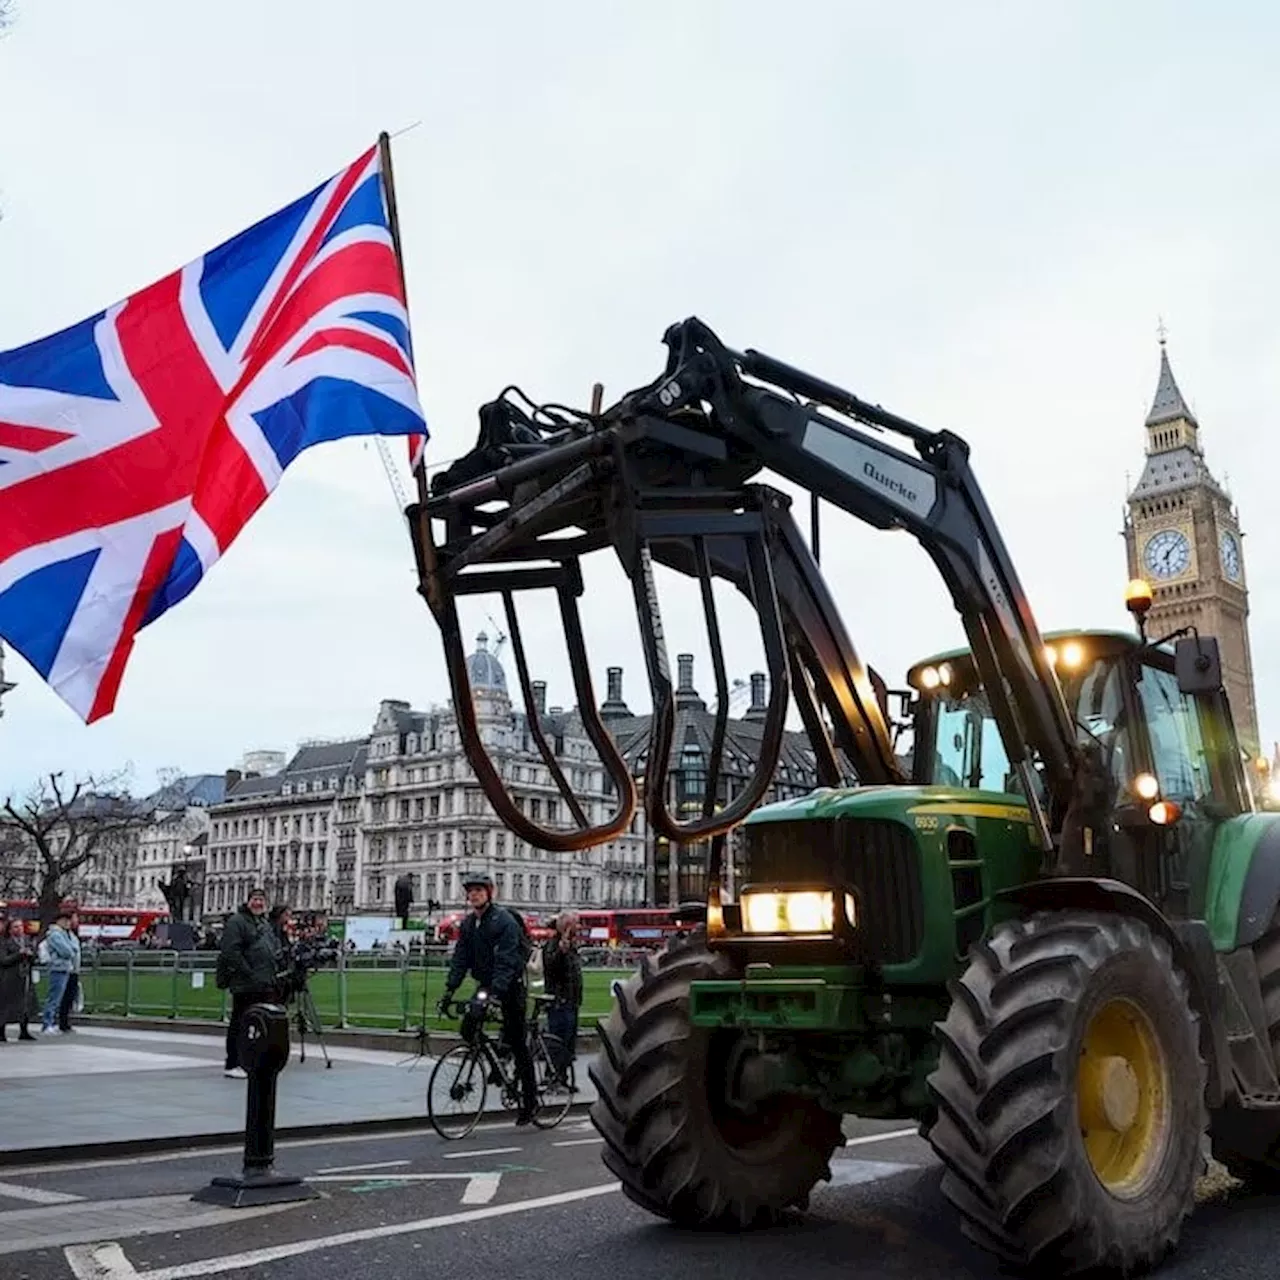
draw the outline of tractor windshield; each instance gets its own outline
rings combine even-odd
[[[956,660],[916,671],[916,685],[922,691],[913,734],[913,777],[917,783],[955,786],[1021,795],[1022,783],[1012,768],[987,699],[970,662]],[[1080,738],[1099,742],[1114,784],[1121,788],[1130,780],[1133,760],[1124,697],[1125,678],[1123,655],[1110,647],[1092,654],[1080,643],[1067,642],[1062,648],[1057,664],[1065,695]]]

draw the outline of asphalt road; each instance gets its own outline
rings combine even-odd
[[[179,1280],[202,1275],[250,1276],[276,1280],[348,1280],[353,1275],[397,1280],[444,1274],[452,1280],[538,1280],[626,1272],[675,1280],[773,1280],[802,1266],[808,1280],[981,1280],[1001,1274],[989,1258],[965,1242],[939,1193],[937,1167],[926,1145],[899,1125],[850,1122],[851,1143],[833,1161],[834,1180],[814,1193],[810,1213],[780,1228],[747,1236],[685,1232],[654,1220],[623,1197],[599,1160],[599,1143],[584,1116],[574,1114],[553,1132],[518,1130],[507,1120],[485,1125],[464,1142],[446,1143],[430,1132],[285,1144],[277,1149],[277,1170],[302,1175],[323,1198],[264,1210],[215,1209],[189,1199],[215,1175],[237,1172],[239,1152],[230,1150],[0,1170],[0,1274],[9,1280]],[[1159,1273],[1162,1280],[1229,1279],[1272,1274],[1280,1205],[1229,1193],[1203,1203],[1184,1233],[1181,1250]]]

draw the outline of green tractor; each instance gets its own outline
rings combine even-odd
[[[1205,1134],[1232,1174],[1265,1180],[1280,1175],[1280,1116],[1275,1054],[1280,1046],[1280,816],[1252,812],[1223,694],[1180,690],[1173,647],[1101,630],[1048,636],[1067,699],[1083,732],[1100,742],[1118,800],[1104,852],[1108,875],[1044,879],[1032,811],[1012,772],[970,652],[941,653],[913,667],[911,785],[834,788],[757,808],[744,822],[738,902],[710,902],[704,932],[655,956],[617,990],[614,1012],[602,1025],[593,1119],[608,1144],[604,1159],[634,1201],[675,1221],[751,1225],[806,1203],[842,1139],[841,1116],[916,1119],[944,1166],[943,1190],[972,1238],[1007,1261],[1069,1271],[1110,1263],[1125,1269],[1152,1263],[1172,1245],[1193,1205]]]
[[[762,353],[730,351],[696,318],[671,327],[664,374],[605,411],[523,410],[504,398],[484,407],[478,447],[435,480],[408,512],[423,593],[441,629],[463,747],[494,809],[512,831],[543,850],[585,849],[627,830],[641,797],[654,835],[709,850],[705,920],[618,985],[592,1072],[604,1160],[632,1201],[675,1223],[743,1228],[775,1222],[827,1179],[846,1115],[915,1120],[943,1164],[943,1189],[968,1235],[1003,1260],[1062,1275],[1101,1266],[1127,1272],[1156,1263],[1177,1240],[1210,1145],[1234,1175],[1261,1182],[1280,1176],[1280,815],[1256,811],[1223,688],[1217,642],[1190,629],[1148,640],[1149,587],[1129,584],[1137,630],[1042,635],[959,436],[929,431]],[[789,496],[747,479],[766,468],[875,528],[909,531],[937,565],[970,644],[915,664],[897,693],[858,659],[816,560],[791,518]],[[577,826],[541,825],[512,799],[487,749],[505,730],[476,718],[456,606],[468,592],[502,596],[526,710],[525,741],[536,745]],[[631,583],[654,704],[638,785],[598,715],[578,613],[582,555],[612,549]],[[669,765],[677,723],[653,568],[656,562],[700,581],[717,682],[717,720],[700,814],[671,813]],[[617,809],[607,818],[579,800],[540,724],[512,598],[525,588],[557,594],[582,726],[600,756]],[[755,776],[733,793],[720,785],[728,691],[712,579],[736,586],[759,616],[770,682]],[[765,803],[793,702],[810,740],[821,786],[804,798]],[[916,454],[885,444],[885,431],[909,437]]]

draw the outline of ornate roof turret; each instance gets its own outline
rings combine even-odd
[[[1182,395],[1171,369],[1164,337],[1160,339],[1161,353],[1159,376],[1155,395],[1145,425],[1150,428],[1182,419],[1198,428],[1198,422]]]
[[[488,635],[482,631],[477,637],[476,649],[467,659],[468,673],[473,691],[508,694],[505,671],[496,653],[488,651]]]

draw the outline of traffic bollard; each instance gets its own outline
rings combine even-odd
[[[287,1010],[279,1004],[253,1004],[244,1015],[238,1039],[239,1061],[247,1072],[246,1117],[243,1168],[239,1176],[215,1176],[209,1185],[192,1195],[193,1200],[233,1207],[246,1207],[319,1198],[321,1194],[297,1176],[277,1173],[274,1169],[275,1118],[278,1076],[288,1062],[290,1047]]]

